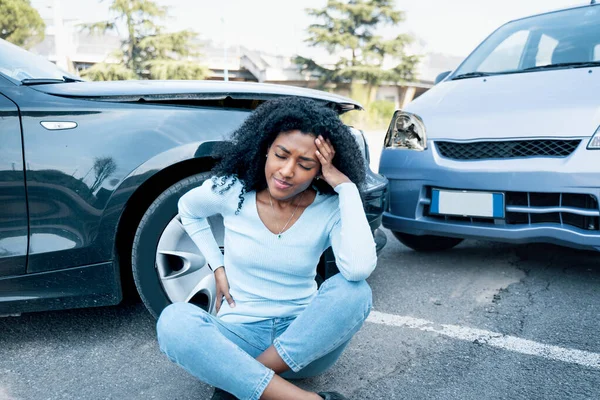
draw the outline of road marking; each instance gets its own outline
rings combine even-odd
[[[490,346],[523,354],[543,357],[548,359],[577,364],[587,367],[600,369],[600,353],[596,353],[550,345],[490,331],[453,325],[439,324],[427,320],[378,312],[372,310],[366,322],[390,326],[405,327],[435,333],[452,338]]]

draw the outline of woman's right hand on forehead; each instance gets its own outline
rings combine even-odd
[[[324,180],[333,188],[342,183],[351,182],[349,178],[333,165],[333,160],[335,156],[335,150],[330,140],[323,137],[320,135],[314,140],[317,147],[316,155],[321,165],[321,178]]]
[[[228,281],[224,267],[220,267],[214,271],[214,273],[216,284],[216,312],[219,312],[222,302],[224,296],[225,298],[231,308],[235,308],[235,303],[229,292],[229,285]]]

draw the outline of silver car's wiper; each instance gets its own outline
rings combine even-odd
[[[481,77],[493,75],[496,73],[484,72],[468,72],[470,73],[466,73],[458,75],[452,78],[451,80],[466,79],[468,78]]]
[[[63,76],[62,79],[58,78],[29,78],[21,80],[21,84],[25,86],[39,85],[48,84],[65,83],[76,82],[82,82],[84,81],[66,76]]]
[[[600,66],[600,61],[587,61],[583,62],[572,62],[560,63],[550,64],[532,67],[526,68],[520,71],[531,71],[549,69],[572,68],[576,68],[595,67]]]

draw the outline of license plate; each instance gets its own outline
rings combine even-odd
[[[473,217],[504,218],[504,194],[495,192],[466,191],[462,190],[452,190],[432,189],[432,199],[430,209],[430,213],[435,214]]]

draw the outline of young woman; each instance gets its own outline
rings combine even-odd
[[[221,161],[214,169],[214,177],[186,194],[179,200],[179,214],[184,228],[204,255],[214,273],[217,291],[216,300],[217,317],[189,303],[173,303],[162,312],[157,325],[159,347],[170,359],[204,382],[217,387],[212,399],[345,399],[337,392],[312,393],[304,390],[285,380],[314,376],[322,373],[334,364],[352,337],[361,327],[371,308],[371,291],[365,280],[376,266],[376,248],[357,188],[366,179],[363,158],[353,136],[334,111],[307,99],[285,98],[264,103],[255,110],[220,151]],[[320,255],[331,245],[340,273],[324,281],[318,290],[315,278]],[[217,213],[223,216],[225,231],[225,252],[223,256],[212,234],[206,218]]]

